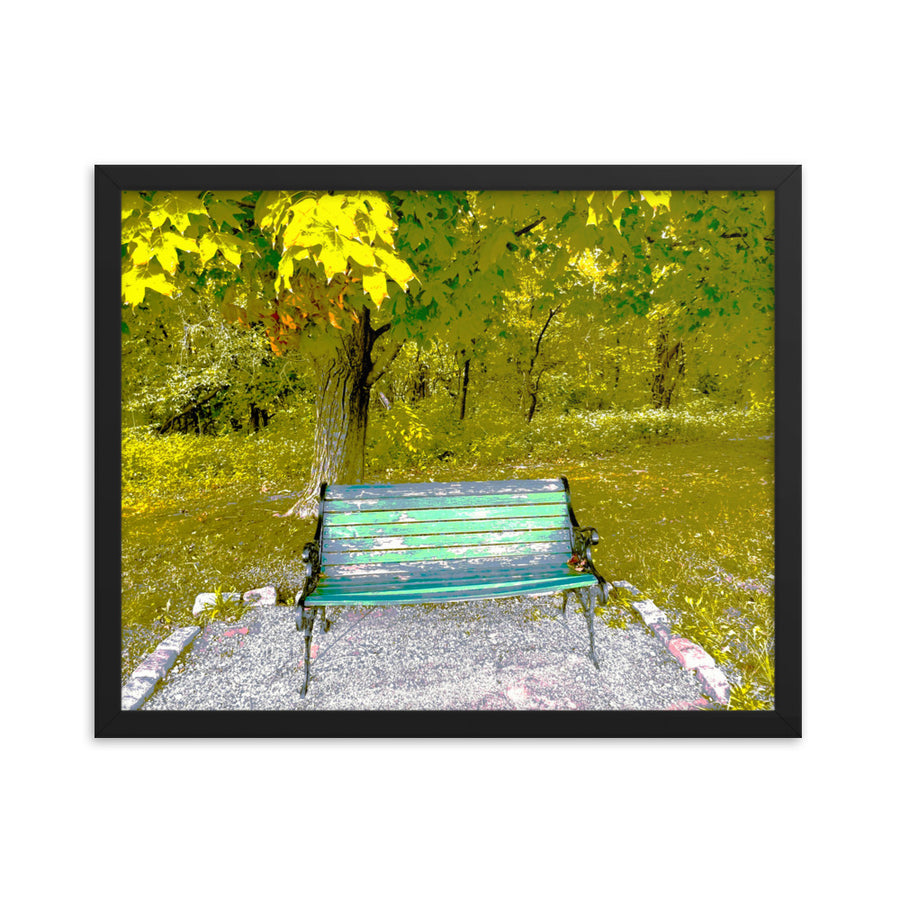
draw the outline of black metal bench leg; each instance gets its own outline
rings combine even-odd
[[[323,633],[327,633],[329,631],[331,624],[327,618],[326,611],[326,607],[322,605],[321,609],[322,613],[322,629]]]
[[[300,695],[301,699],[306,697],[309,679],[311,642],[313,627],[315,622],[317,611],[314,609],[308,609],[304,607],[301,613],[300,619],[303,625],[305,647],[304,666],[304,680]],[[300,623],[298,620],[298,628]]]
[[[563,597],[561,613],[563,617],[567,617],[567,610],[568,592],[564,591],[562,595]]]
[[[590,657],[596,668],[599,670],[599,662],[596,654],[595,643],[594,625],[595,611],[595,591],[594,586],[582,589],[582,604],[587,615],[590,644]],[[585,602],[584,596],[585,592],[587,595],[587,602]]]

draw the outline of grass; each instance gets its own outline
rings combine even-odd
[[[716,660],[732,684],[734,708],[771,709],[774,704],[774,600],[773,591],[774,441],[759,432],[757,420],[741,429],[736,422],[679,421],[675,413],[664,417],[618,415],[616,451],[597,453],[599,426],[583,427],[575,453],[559,437],[569,426],[530,433],[531,451],[512,462],[508,457],[522,437],[505,442],[502,454],[451,454],[445,460],[404,458],[400,467],[377,448],[385,437],[373,427],[368,478],[373,481],[462,480],[568,476],[578,521],[596,527],[602,537],[594,558],[606,578],[632,582],[667,612],[676,632],[700,643]],[[191,610],[196,593],[217,589],[225,593],[274,584],[283,600],[292,598],[301,578],[300,552],[314,532],[314,522],[273,516],[291,505],[290,491],[301,487],[309,461],[309,422],[300,417],[290,425],[249,436],[153,438],[130,435],[124,445],[122,582],[123,626],[122,678],[173,627],[194,622]],[[625,596],[614,597],[602,617],[613,628],[633,620]]]

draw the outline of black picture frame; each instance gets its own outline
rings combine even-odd
[[[102,737],[801,737],[801,167],[797,165],[586,165],[544,166],[446,165],[265,166],[237,165],[99,165],[95,166],[95,549],[95,682],[94,735]],[[553,190],[640,189],[657,190],[771,190],[775,191],[775,626],[776,630],[775,705],[774,711],[307,711],[225,711],[145,712],[121,710],[121,361],[120,356],[121,192],[125,190],[235,190],[249,186],[255,189],[414,190],[466,189]]]

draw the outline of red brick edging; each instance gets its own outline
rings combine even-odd
[[[153,652],[143,659],[122,688],[122,710],[134,710],[139,709],[153,692],[161,679],[165,677],[177,659],[193,642],[201,630],[199,626],[189,626],[176,629]]]
[[[654,604],[652,600],[632,600],[631,605],[665,648],[679,663],[686,670],[693,671],[706,695],[718,704],[727,707],[730,699],[730,686],[723,672],[717,667],[713,658],[699,645],[671,632],[666,614]],[[612,586],[629,591],[633,595],[637,595],[641,592],[627,581],[615,581]]]

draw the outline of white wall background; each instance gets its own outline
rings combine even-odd
[[[14,4],[5,11],[1,65],[4,121],[3,309],[4,589],[6,882],[24,896],[49,897],[83,884],[97,897],[192,896],[483,896],[787,896],[789,892],[874,894],[891,869],[896,801],[896,513],[897,208],[898,204],[896,14],[891,4],[691,3],[488,3],[191,3]],[[801,163],[804,167],[804,484],[804,735],[803,741],[237,742],[92,741],[92,167],[94,163],[327,163]],[[312,750],[331,759],[319,771],[302,767]]]

